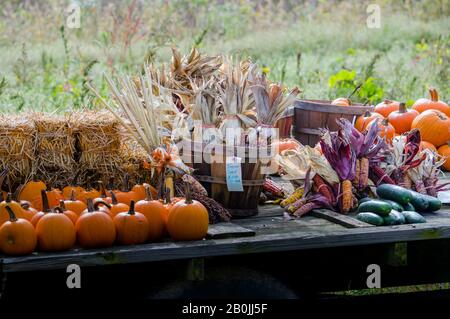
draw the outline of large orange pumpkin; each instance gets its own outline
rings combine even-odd
[[[374,110],[375,112],[380,114],[384,117],[387,118],[392,112],[397,111],[399,110],[400,104],[399,102],[390,100],[384,100],[384,101],[376,105]]]
[[[149,235],[149,223],[145,215],[135,211],[135,202],[131,200],[130,206],[130,210],[127,212],[123,212],[116,215],[113,220],[116,228],[117,238],[117,243],[124,245],[129,245],[142,244],[148,239]]]
[[[363,132],[366,128],[369,123],[375,118],[384,119],[384,118],[381,114],[377,113],[371,113],[370,111],[366,111],[364,114],[357,118],[357,119],[355,123],[355,127],[358,131]]]
[[[146,189],[147,196],[146,199],[138,201],[135,206],[135,211],[142,213],[146,217],[149,224],[149,231],[148,240],[153,241],[158,240],[162,238],[165,232],[168,215],[168,211],[162,202],[157,200],[153,200],[152,194],[149,186],[147,186]]]
[[[447,159],[443,165],[443,168],[448,171],[450,171],[450,144],[445,144],[441,146],[440,146],[438,150],[438,154],[439,154],[445,158]]]
[[[41,217],[36,226],[36,232],[38,240],[38,246],[41,251],[62,251],[70,249],[74,246],[76,239],[75,227],[72,220],[66,215],[60,207],[55,207],[52,211],[47,213]]]
[[[421,113],[427,110],[432,109],[438,110],[444,113],[449,117],[450,117],[450,106],[449,106],[444,102],[439,100],[439,97],[438,93],[435,88],[431,88],[429,89],[430,99],[424,98],[422,98],[418,100],[413,104],[412,108],[420,113]]]
[[[411,127],[420,130],[421,138],[431,143],[435,146],[438,147],[450,141],[450,118],[445,114],[437,110],[426,110],[417,116],[414,120]]]
[[[173,205],[169,212],[167,225],[167,229],[171,237],[175,240],[202,240],[206,235],[208,230],[209,218],[207,209],[199,202],[191,198],[189,187],[187,185],[185,193],[186,198]]]
[[[0,226],[0,251],[7,255],[25,255],[33,252],[37,243],[37,238],[35,230],[32,224],[28,220],[17,217],[12,209],[9,206],[5,208],[9,215],[9,220]]]
[[[407,110],[405,103],[400,103],[399,110],[391,113],[388,117],[389,122],[395,129],[396,134],[402,134],[411,130],[411,126],[413,121],[420,113],[415,110]]]
[[[80,216],[76,224],[77,238],[80,246],[84,248],[105,247],[111,246],[114,242],[116,237],[116,229],[113,221],[110,216],[99,210],[95,207],[92,199],[88,199],[88,212]]]

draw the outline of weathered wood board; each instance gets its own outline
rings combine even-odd
[[[351,219],[349,216],[338,216],[332,212],[321,210],[297,220],[284,220],[283,215],[283,210],[278,207],[262,206],[259,215],[251,218],[234,220],[230,223],[211,226],[207,240],[189,242],[179,242],[167,241],[135,246],[117,246],[104,249],[87,250],[79,249],[58,253],[34,253],[28,256],[18,257],[0,256],[0,265],[4,272],[14,272],[38,270],[61,269],[72,263],[82,266],[91,266],[147,262],[245,254],[303,250],[336,247],[345,247],[389,243],[430,240],[435,239],[450,239],[450,206],[444,206],[442,210],[424,215],[428,222],[424,224],[372,227]]]

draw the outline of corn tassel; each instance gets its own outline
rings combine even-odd
[[[304,193],[304,189],[303,187],[299,187],[287,198],[282,201],[281,200],[280,206],[284,208],[285,207],[291,204],[292,204],[298,200],[302,197]]]

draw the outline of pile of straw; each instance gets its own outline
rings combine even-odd
[[[0,115],[0,168],[2,171],[7,168],[8,170],[8,175],[12,183],[19,183],[29,178],[33,170],[35,144],[34,139],[35,133],[35,129],[32,121],[27,118],[15,116]]]

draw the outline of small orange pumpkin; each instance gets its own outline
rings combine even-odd
[[[437,150],[435,146],[433,144],[426,141],[421,141],[420,144],[420,151],[427,149],[428,149],[434,152],[437,152]]]
[[[142,244],[148,239],[149,235],[149,223],[145,215],[135,211],[135,202],[131,200],[129,212],[123,212],[116,215],[113,220],[116,228],[117,238],[117,243],[124,245],[129,245]]]
[[[71,211],[79,215],[87,208],[87,205],[82,201],[76,198],[75,193],[76,195],[76,191],[72,189],[71,193],[70,198],[62,202],[67,210]]]
[[[348,106],[352,105],[351,100],[347,98],[337,98],[331,102],[332,105],[341,106]]]
[[[65,205],[65,201],[60,201],[60,206],[59,206],[62,211],[62,213],[68,217],[72,222],[75,226],[77,219],[78,221],[79,214],[78,214],[71,210],[68,210]]]
[[[38,211],[32,207],[31,208],[31,204],[27,201],[22,201],[24,200],[20,201],[20,204],[23,210],[24,214],[23,218],[29,220],[27,221],[31,221],[34,216],[34,215],[38,213]]]
[[[364,114],[357,118],[356,122],[355,123],[355,127],[358,131],[363,132],[366,128],[369,123],[375,118],[384,119],[384,118],[381,114],[377,113],[371,113],[370,111],[366,111]]]
[[[413,104],[412,108],[418,112],[421,113],[427,110],[433,109],[441,111],[449,117],[450,117],[450,106],[448,105],[444,102],[439,100],[439,96],[437,90],[433,88],[429,88],[430,99],[422,98],[418,100]]]
[[[439,154],[445,158],[446,158],[446,160],[443,165],[443,168],[448,171],[450,171],[450,144],[445,144],[441,146],[440,146],[437,151],[438,153]]]
[[[137,198],[140,200],[138,201],[143,200],[147,197],[146,192],[146,187],[149,186],[153,197],[157,197],[157,194],[156,189],[147,183],[143,183],[141,184],[137,184],[132,187],[131,191],[137,194],[136,198]]]
[[[135,206],[135,211],[142,213],[146,217],[149,224],[149,233],[148,240],[153,241],[158,240],[162,238],[165,232],[168,215],[168,211],[166,207],[161,202],[157,200],[153,200],[152,194],[149,186],[147,186],[146,189],[147,196],[146,199],[138,201]]]
[[[110,207],[106,208],[105,207],[101,207],[100,210],[108,211],[112,219],[113,218],[118,214],[124,212],[128,212],[130,208],[127,204],[121,203],[117,200],[116,195],[114,191],[111,191],[111,202]]]
[[[378,122],[378,126],[380,129],[379,136],[385,139],[387,143],[392,144],[393,138],[395,137],[395,133],[396,133],[394,128],[389,122],[387,118],[386,118],[381,121],[376,121]],[[372,120],[368,125],[367,128],[369,129],[372,124],[373,126],[376,120]]]
[[[8,206],[5,208],[9,215],[9,220],[4,223],[0,226],[0,251],[7,255],[25,255],[33,252],[37,243],[37,238],[35,230],[32,224],[28,220],[21,218],[17,218],[12,208]]]
[[[384,100],[384,101],[376,105],[374,110],[375,112],[380,114],[384,117],[387,118],[392,112],[397,111],[399,110],[400,104],[399,102],[390,100]]]
[[[10,220],[10,215],[6,209],[6,207],[10,207],[13,211],[16,217],[19,218],[28,219],[29,215],[25,213],[23,209],[20,204],[15,201],[12,200],[12,194],[8,192],[6,199],[0,203],[0,225],[1,225],[9,220]]]
[[[139,195],[133,191],[130,190],[129,185],[129,176],[130,175],[126,174],[124,179],[122,191],[116,192],[115,195],[118,202],[121,203],[126,204],[129,208],[131,201],[133,201],[137,202],[139,200]]]
[[[413,121],[419,114],[416,110],[407,110],[405,103],[400,103],[398,111],[393,112],[388,116],[389,122],[394,127],[396,134],[402,134],[411,130],[411,126]]]
[[[99,211],[97,207],[95,207],[92,199],[87,199],[87,213],[83,214],[79,217],[75,227],[76,227],[77,237],[79,243],[81,247],[85,248],[106,247],[110,246],[114,243],[116,236],[116,229],[113,220],[105,212]],[[97,206],[100,203],[96,203]]]
[[[76,239],[75,227],[72,221],[63,211],[60,207],[56,207],[41,217],[36,226],[36,232],[38,240],[38,246],[41,251],[62,251],[70,249],[74,246]]]
[[[49,204],[48,196],[46,195],[49,193],[44,190],[41,190],[41,197],[42,209],[32,217],[31,222],[32,223],[34,227],[36,227],[38,222],[46,213],[50,213],[51,211]]]
[[[167,225],[167,229],[171,237],[175,240],[202,240],[206,235],[208,230],[209,218],[207,209],[199,202],[191,198],[190,190],[188,185],[184,188],[186,189],[185,194],[186,198],[174,204],[169,213]]]
[[[30,202],[31,204],[36,198],[40,197],[40,194],[41,190],[46,190],[47,188],[46,184],[43,181],[39,180],[32,180],[28,182],[27,182],[22,189],[19,195],[19,200],[25,200]],[[33,207],[36,208],[38,207]]]
[[[49,207],[52,208],[58,206],[60,200],[64,200],[62,193],[59,189],[53,189],[51,190],[46,192],[48,200]],[[36,210],[41,211],[43,210],[42,196],[40,195],[36,197],[31,202],[32,208],[33,206]]]
[[[417,116],[414,120],[411,127],[419,130],[421,135],[422,139],[431,143],[438,148],[440,146],[450,141],[450,118],[445,114],[437,110],[431,109],[423,112]]]

